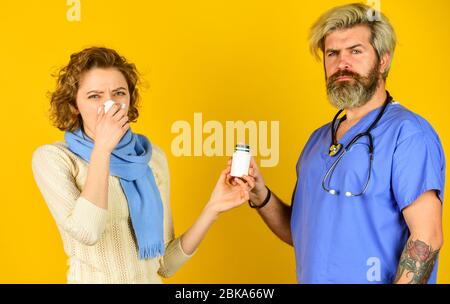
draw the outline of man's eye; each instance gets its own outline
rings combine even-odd
[[[353,50],[352,53],[355,54],[359,54],[362,52],[359,50]]]
[[[95,94],[96,95],[92,95],[88,96],[88,99],[98,99],[99,97],[99,95]]]
[[[334,56],[335,54],[335,52],[329,52],[328,55],[328,57]]]

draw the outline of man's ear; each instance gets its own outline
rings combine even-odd
[[[391,57],[390,52],[387,52],[381,57],[380,62],[380,72],[383,73],[385,72],[389,64]]]

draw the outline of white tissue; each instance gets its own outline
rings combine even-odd
[[[107,111],[116,103],[112,100],[107,100],[106,102],[105,100],[104,107],[105,113],[109,112]],[[121,107],[122,109],[126,107],[125,103],[121,103]]]

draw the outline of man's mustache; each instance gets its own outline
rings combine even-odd
[[[329,78],[328,82],[331,83],[337,80],[337,78],[345,76],[351,77],[354,79],[358,80],[362,77],[360,75],[351,71],[345,70],[341,70],[335,73],[331,76]]]

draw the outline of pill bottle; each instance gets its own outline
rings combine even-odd
[[[235,148],[235,152],[233,154],[232,160],[231,171],[230,175],[234,177],[241,177],[244,175],[248,175],[248,173],[250,165],[251,155],[250,150],[250,146],[245,144],[237,144]]]

